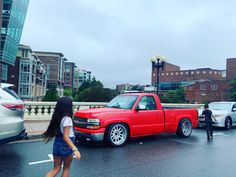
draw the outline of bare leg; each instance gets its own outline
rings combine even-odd
[[[62,177],[69,177],[70,168],[72,160],[73,160],[73,156],[71,155],[72,156],[68,156],[64,158],[63,159],[64,164],[63,169]]]
[[[51,171],[50,170],[46,176],[47,177],[55,177],[59,172],[61,168],[62,162],[62,158],[60,157],[54,157],[54,167]]]

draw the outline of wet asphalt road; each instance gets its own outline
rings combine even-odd
[[[184,139],[179,138],[174,134],[168,134],[135,139],[128,142],[125,146],[118,148],[112,148],[99,144],[83,143],[79,143],[78,147],[82,155],[81,161],[73,160],[71,170],[70,177],[105,177],[236,177],[236,128],[228,131],[220,130],[214,131],[215,135],[213,140],[207,141],[204,129],[194,129],[191,137]],[[36,142],[32,142],[8,144],[0,146],[0,177],[43,177],[51,169],[53,164],[47,154],[51,154],[52,143],[45,144],[41,141]],[[34,162],[45,161],[41,163],[29,165],[29,163]]]

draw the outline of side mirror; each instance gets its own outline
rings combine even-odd
[[[136,110],[146,110],[146,105],[142,104],[140,104],[138,105]]]

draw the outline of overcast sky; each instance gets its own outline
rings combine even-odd
[[[157,54],[161,54],[166,56],[168,62],[178,65],[183,69],[193,69],[207,67],[214,69],[225,69],[226,65],[226,58],[232,57],[236,57],[236,1],[232,0],[223,1],[207,0],[119,0],[30,0],[28,11],[21,39],[21,43],[32,47],[32,50],[37,50],[59,52],[63,53],[68,60],[76,63],[79,68],[91,71],[94,76],[103,83],[105,87],[115,88],[117,84],[127,83],[134,84],[151,84],[151,65],[150,58]]]

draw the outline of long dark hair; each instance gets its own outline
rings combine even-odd
[[[52,118],[49,125],[47,129],[43,134],[43,137],[46,143],[50,141],[52,138],[56,136],[57,131],[60,127],[60,124],[63,117],[68,116],[72,118],[73,114],[73,108],[72,99],[69,97],[63,97],[58,100],[56,105],[55,108],[54,112],[52,116]]]

